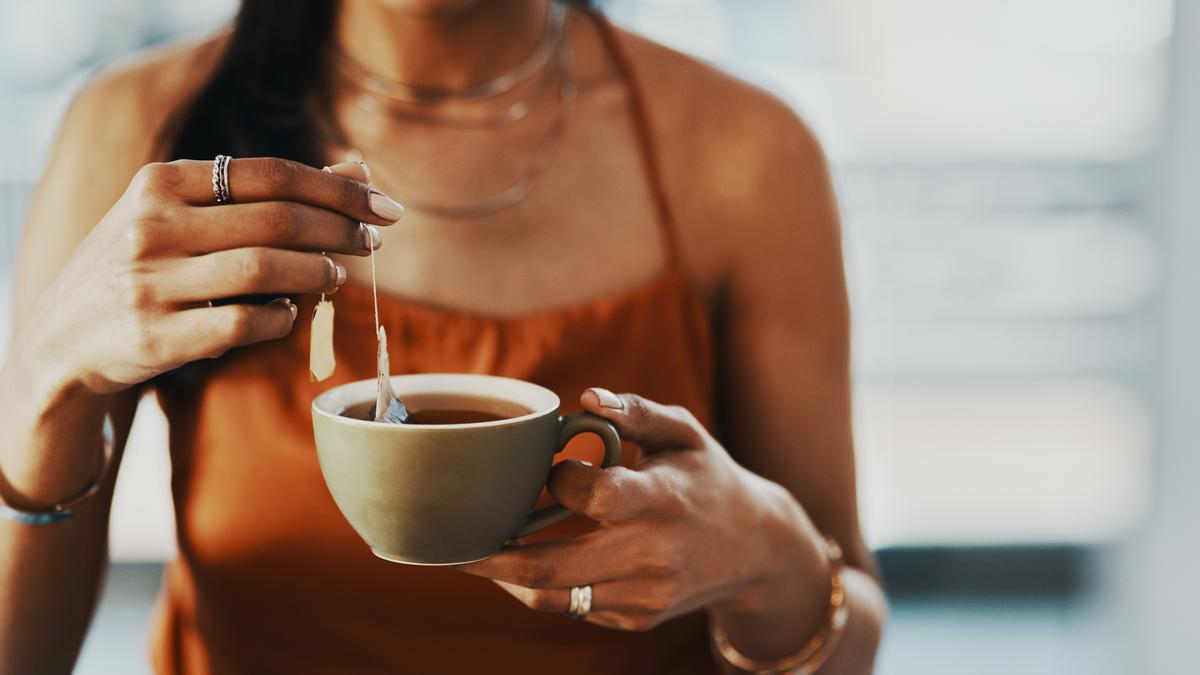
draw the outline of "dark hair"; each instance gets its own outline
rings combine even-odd
[[[233,25],[231,36],[207,83],[173,114],[159,136],[159,159],[209,159],[219,154],[284,157],[315,166],[323,164],[313,94],[322,94],[321,62],[332,38],[337,0],[243,0]],[[590,0],[563,0],[577,6],[590,6]]]

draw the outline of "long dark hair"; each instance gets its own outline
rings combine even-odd
[[[210,159],[220,153],[236,156],[271,156],[287,158],[315,166],[323,165],[317,114],[312,102],[323,99],[320,65],[332,39],[337,0],[242,0],[230,37],[208,81],[173,114],[160,132],[156,159]],[[561,0],[577,6],[591,6],[590,0]]]

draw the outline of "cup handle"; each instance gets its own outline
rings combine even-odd
[[[608,467],[620,464],[621,446],[619,435],[611,423],[601,417],[585,412],[578,412],[560,418],[560,431],[556,453],[561,451],[574,436],[588,432],[598,435],[603,442],[605,451],[602,466]],[[554,504],[533,511],[526,523],[514,538],[524,537],[544,529],[562,520],[573,513],[561,504]]]

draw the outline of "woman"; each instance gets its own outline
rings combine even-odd
[[[246,0],[233,29],[205,41],[166,48],[98,76],[73,102],[32,203],[20,264],[15,338],[0,379],[2,497],[13,517],[0,522],[0,673],[69,672],[84,636],[102,571],[113,474],[101,461],[105,415],[113,421],[116,465],[141,390],[154,384],[169,420],[180,559],[169,565],[152,637],[156,672],[415,672],[691,673],[798,668],[836,674],[870,671],[886,606],[857,522],[849,408],[848,319],[836,210],[820,148],[796,117],[772,98],[693,60],[611,26],[583,7],[563,11],[545,0],[358,0],[345,2]],[[375,248],[379,313],[392,338],[393,372],[475,371],[535,380],[611,421],[627,441],[626,466],[604,470],[576,460],[556,465],[548,491],[579,516],[539,540],[514,543],[491,559],[454,569],[411,568],[376,560],[339,515],[322,482],[312,446],[307,402],[320,389],[373,375],[373,304],[365,255]],[[318,293],[335,294],[337,374],[327,383],[308,382],[308,324]],[[74,517],[42,526],[19,521],[75,495],[101,474],[99,493],[68,506]],[[213,191],[213,156],[229,152],[229,201]],[[595,458],[583,445],[567,454]]]

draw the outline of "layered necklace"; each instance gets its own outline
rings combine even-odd
[[[413,85],[394,81],[371,71],[340,48],[333,55],[333,64],[342,84],[355,92],[354,104],[362,110],[435,127],[497,129],[524,119],[549,92],[557,90],[557,106],[555,116],[529,162],[514,181],[499,191],[482,197],[445,203],[424,200],[402,190],[398,190],[406,207],[432,215],[451,218],[473,218],[496,212],[516,204],[530,193],[549,164],[560,143],[576,100],[576,87],[568,64],[569,48],[566,6],[551,1],[542,35],[532,53],[517,66],[488,81],[459,88]],[[483,103],[511,93],[522,85],[530,86],[527,93],[498,111],[492,110],[483,115],[444,114],[436,109],[446,103]],[[343,148],[346,160],[366,160],[365,154],[347,141],[331,124],[330,143]]]

